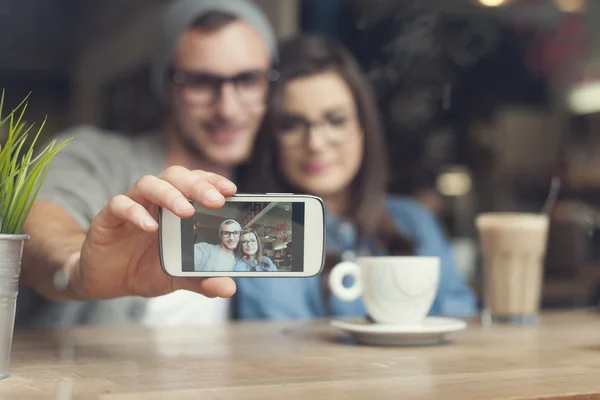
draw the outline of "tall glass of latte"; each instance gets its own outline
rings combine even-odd
[[[546,253],[549,224],[549,218],[546,214],[493,212],[478,215],[476,222],[479,235],[483,265],[483,295],[484,299],[483,322],[531,323],[536,321],[540,308],[543,279],[543,267]]]

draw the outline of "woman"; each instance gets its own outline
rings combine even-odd
[[[237,251],[238,253],[238,260],[234,268],[234,272],[276,272],[277,268],[269,258],[263,255],[263,249],[262,244],[255,230],[247,229],[242,231]]]
[[[429,314],[438,315],[469,316],[476,312],[474,296],[455,268],[449,244],[434,217],[412,199],[386,196],[387,174],[386,148],[378,117],[376,103],[370,87],[355,60],[338,44],[317,36],[300,36],[282,44],[278,69],[280,76],[272,89],[269,110],[258,138],[247,177],[241,183],[246,191],[309,193],[323,198],[328,212],[327,231],[328,261],[323,275],[310,278],[237,279],[236,312],[238,318],[296,319],[329,316],[365,316],[366,311],[360,299],[354,302],[344,302],[331,295],[327,288],[327,271],[338,261],[361,254],[384,255],[425,255],[441,257],[441,276],[439,289]]]

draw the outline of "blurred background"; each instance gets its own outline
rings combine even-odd
[[[433,211],[451,239],[458,266],[477,291],[479,264],[474,217],[478,212],[494,210],[541,211],[553,175],[561,177],[563,184],[557,207],[553,212],[543,298],[544,308],[598,304],[600,297],[600,237],[598,209],[600,197],[600,0],[255,0],[267,13],[281,38],[302,31],[324,34],[342,41],[358,57],[376,89],[384,120],[392,163],[390,192],[413,196]],[[75,124],[89,124],[134,135],[155,128],[156,105],[151,98],[148,77],[151,42],[159,7],[169,0],[0,0],[0,88],[6,88],[8,108],[30,93],[29,116],[40,120],[49,117],[43,135],[50,136]]]

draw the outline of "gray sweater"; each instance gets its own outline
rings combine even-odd
[[[124,193],[141,177],[146,174],[158,175],[166,165],[162,135],[154,133],[143,136],[134,136],[130,137],[100,130],[86,125],[72,129],[58,137],[58,142],[72,136],[74,138],[53,160],[46,178],[38,196],[38,200],[50,200],[65,208],[82,228],[86,231],[94,217],[113,196]],[[29,288],[21,287],[18,295],[17,306],[16,327],[22,328],[29,327],[68,326],[82,324],[123,324],[139,322],[145,313],[147,299],[130,297],[111,300],[77,301],[65,303],[55,303],[46,300]]]

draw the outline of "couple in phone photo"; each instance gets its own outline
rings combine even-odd
[[[271,259],[263,255],[263,246],[258,234],[252,229],[242,229],[241,225],[235,220],[231,219],[227,219],[221,223],[219,230],[220,244],[213,244],[202,242],[194,244],[194,271],[211,272],[275,272],[278,270]]]

